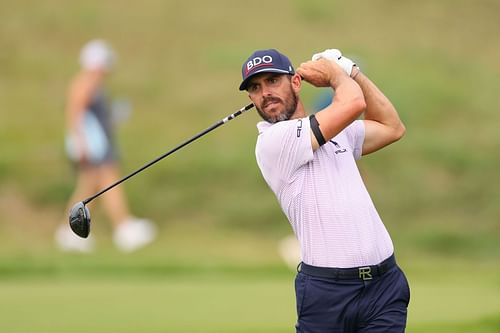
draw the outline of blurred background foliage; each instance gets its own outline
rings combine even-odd
[[[111,248],[109,227],[98,207],[93,208],[94,234],[99,242],[98,255],[85,257],[60,254],[54,247],[52,237],[56,225],[65,217],[64,207],[74,185],[73,172],[63,153],[65,91],[70,78],[78,69],[77,57],[82,44],[95,36],[109,40],[119,55],[115,74],[109,79],[113,95],[129,100],[134,108],[130,119],[118,129],[123,173],[128,173],[246,104],[246,94],[238,91],[241,64],[255,48],[276,48],[288,55],[296,66],[324,48],[337,48],[358,61],[363,71],[392,99],[407,127],[407,135],[398,143],[359,162],[371,195],[393,238],[401,264],[407,270],[414,293],[409,321],[410,331],[435,332],[498,332],[500,328],[500,192],[499,187],[500,107],[499,22],[500,2],[492,0],[456,0],[405,2],[390,0],[368,1],[301,0],[285,1],[215,1],[145,0],[138,2],[104,1],[2,1],[0,19],[0,279],[8,292],[19,285],[9,285],[10,277],[45,277],[48,284],[55,276],[68,283],[67,276],[101,276],[130,275],[170,277],[178,271],[187,276],[228,275],[232,282],[250,274],[263,283],[269,275],[283,282],[287,312],[283,322],[263,321],[262,326],[221,324],[213,332],[289,332],[294,318],[292,276],[280,261],[275,242],[291,231],[273,196],[262,179],[254,159],[257,112],[248,113],[184,149],[124,184],[133,211],[159,223],[160,240],[142,252],[124,257]],[[312,105],[321,92],[305,84],[302,94],[306,105]]]

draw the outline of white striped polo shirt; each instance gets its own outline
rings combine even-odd
[[[300,243],[302,260],[306,264],[323,267],[337,267],[344,268],[378,264],[393,253],[393,243],[370,197],[355,162],[361,157],[364,135],[364,123],[361,119],[354,122],[335,137],[313,152],[311,143],[309,118],[305,118],[283,121],[273,124],[263,121],[257,124],[259,132],[256,147],[256,157],[258,165],[265,180],[275,194]]]

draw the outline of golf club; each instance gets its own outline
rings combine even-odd
[[[158,157],[135,171],[112,184],[90,197],[74,205],[71,209],[69,215],[69,223],[71,228],[74,233],[83,238],[87,238],[90,232],[90,227],[91,221],[90,212],[85,205],[104,193],[125,181],[178,150],[215,129],[254,107],[253,102],[226,117],[189,139],[183,142],[174,148]]]

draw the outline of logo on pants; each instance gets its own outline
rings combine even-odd
[[[371,273],[371,267],[361,267],[357,270],[359,271],[359,278],[360,278],[365,281],[368,280],[372,280],[373,278]]]

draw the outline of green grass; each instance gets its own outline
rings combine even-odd
[[[36,330],[41,332],[94,331],[119,332],[291,332],[295,321],[295,305],[293,288],[294,272],[285,267],[277,255],[275,237],[246,231],[212,229],[191,224],[174,224],[161,231],[159,241],[136,253],[124,256],[113,248],[107,231],[99,226],[95,232],[98,246],[96,255],[71,255],[59,253],[45,242],[28,248],[6,243],[11,252],[0,255],[0,311],[2,315],[0,325],[12,332],[24,332]],[[457,251],[451,253],[431,246],[420,252],[413,252],[404,239],[398,237],[395,241],[398,251],[398,261],[405,271],[410,283],[412,296],[409,309],[408,332],[444,333],[463,332],[496,333],[500,327],[500,269],[495,258],[472,251],[467,254]]]
[[[24,264],[9,263],[10,273],[0,266],[0,282],[2,326],[12,332],[77,332],[99,331],[114,332],[291,332],[295,321],[295,307],[293,289],[293,273],[278,263],[266,265],[223,263],[216,257],[213,262],[186,262],[176,264],[171,260],[152,259],[146,252],[125,259],[109,252],[90,257],[59,255],[44,263],[37,267],[24,258]],[[405,257],[402,261],[410,281],[412,294],[409,311],[408,332],[497,332],[500,327],[500,304],[499,291],[500,271],[494,263],[460,259],[432,259],[412,262]],[[468,274],[464,274],[464,267],[469,267]]]
[[[63,154],[64,95],[69,78],[77,71],[77,55],[82,44],[92,37],[108,38],[119,54],[119,63],[109,87],[116,96],[129,99],[134,109],[131,118],[118,131],[124,173],[135,169],[247,103],[246,94],[237,92],[241,62],[256,48],[275,47],[289,55],[296,66],[321,49],[337,47],[356,58],[362,68],[394,102],[408,129],[403,141],[359,162],[375,203],[394,240],[400,262],[407,271],[413,291],[408,332],[500,332],[500,253],[499,124],[500,47],[494,38],[500,34],[499,2],[454,0],[409,2],[377,1],[256,1],[245,3],[228,0],[211,1],[145,0],[140,2],[100,1],[16,1],[3,3],[0,15],[0,330],[11,332],[75,332],[81,331],[132,332],[291,332],[294,324],[293,275],[281,263],[276,250],[277,240],[291,230],[256,166],[254,154],[257,114],[250,112],[187,147],[123,185],[135,213],[152,218],[161,230],[159,241],[140,253],[124,256],[111,247],[109,225],[99,206],[92,210],[98,253],[89,257],[62,255],[53,248],[52,236],[73,186],[73,174]],[[304,104],[311,106],[318,92],[306,85],[303,91]]]
[[[0,283],[0,290],[4,296],[0,304],[0,308],[7,319],[5,323],[11,332],[27,332],[36,327],[39,332],[139,332],[143,331],[152,332],[285,332],[294,318],[292,301],[287,282],[283,280],[273,281],[268,279],[258,280],[249,280],[244,277],[237,279],[222,277],[204,279],[189,277],[166,277],[160,280],[115,278],[110,280],[84,281],[41,281],[26,283]],[[29,321],[22,320],[29,317]]]

